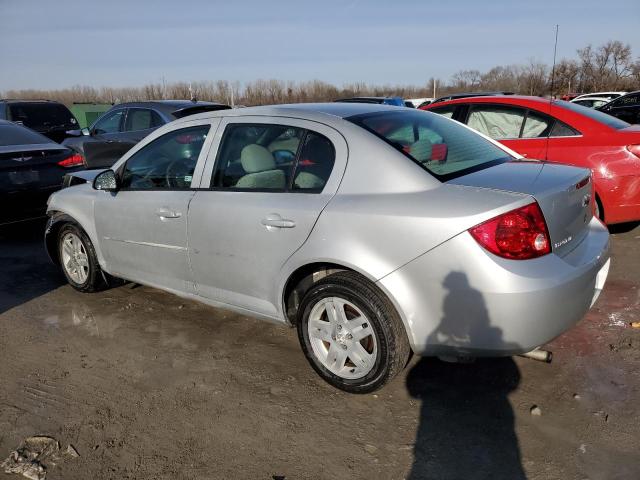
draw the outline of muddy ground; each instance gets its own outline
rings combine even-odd
[[[613,263],[607,286],[596,306],[579,325],[550,344],[555,356],[551,365],[522,358],[486,360],[464,365],[414,358],[404,373],[376,395],[354,396],[333,389],[318,379],[301,354],[294,331],[182,300],[153,289],[128,285],[97,294],[80,294],[71,289],[47,259],[41,245],[41,224],[0,236],[0,462],[29,435],[49,435],[76,448],[81,456],[50,468],[46,479],[393,479],[640,479],[640,330],[629,327],[630,321],[640,321],[640,227],[625,226],[612,237]],[[530,414],[533,405],[541,410],[540,416]],[[0,473],[0,479],[19,478]]]

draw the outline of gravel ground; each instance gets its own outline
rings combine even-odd
[[[446,364],[435,359],[414,357],[404,373],[375,395],[354,396],[332,389],[316,376],[300,352],[295,331],[186,301],[153,289],[128,285],[97,294],[80,294],[68,287],[41,247],[41,224],[0,237],[0,462],[29,435],[48,435],[75,447],[80,456],[49,467],[46,479],[387,479],[640,479],[640,330],[629,327],[631,321],[640,321],[640,227],[623,226],[612,236],[613,258],[609,280],[599,301],[581,323],[546,347],[555,352],[552,365],[521,358],[484,360],[469,364]],[[0,479],[19,478],[0,472]]]

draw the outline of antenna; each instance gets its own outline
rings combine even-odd
[[[555,42],[554,47],[553,62],[552,69],[551,82],[551,86],[550,99],[553,99],[554,91],[555,72],[556,60],[558,37],[559,26],[560,25],[556,24],[555,33]]]
[[[554,90],[555,72],[556,60],[558,37],[559,26],[560,25],[556,24],[555,29],[555,38],[553,59],[551,79],[550,93],[549,102],[549,114],[551,114],[551,106],[554,99]],[[545,155],[545,160],[548,160],[549,140],[551,134],[551,130],[547,135],[546,142]]]

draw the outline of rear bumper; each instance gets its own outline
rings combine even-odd
[[[482,249],[466,231],[383,278],[378,283],[394,302],[403,320],[414,351],[419,354],[436,355],[500,356],[524,353],[551,340],[573,326],[583,317],[597,297],[604,284],[608,272],[609,252],[608,230],[594,218],[589,225],[589,233],[576,248],[563,257],[552,254],[533,260],[519,261],[500,258]]]

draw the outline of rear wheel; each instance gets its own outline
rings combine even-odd
[[[69,223],[60,228],[58,235],[58,248],[59,258],[62,270],[70,285],[77,290],[84,292],[93,292],[101,290],[107,287],[106,282],[96,256],[94,248],[90,240],[84,231],[76,225]]]
[[[388,299],[373,285],[361,276],[353,272],[339,272],[328,276],[315,284],[306,294],[300,306],[297,325],[299,341],[310,364],[322,378],[335,387],[353,393],[367,393],[381,388],[404,368],[409,357],[410,347],[402,322]]]

